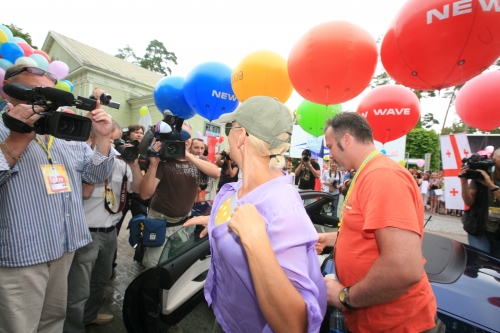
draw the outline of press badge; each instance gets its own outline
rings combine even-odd
[[[67,192],[71,192],[68,175],[65,169],[64,165],[58,164],[46,164],[41,166],[41,168],[48,195],[49,194],[62,193]]]
[[[491,207],[490,205],[489,210],[489,219],[497,221],[500,221],[500,207]]]

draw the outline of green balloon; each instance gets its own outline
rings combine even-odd
[[[340,104],[326,106],[324,105],[314,103],[307,100],[303,100],[300,104],[297,110],[296,114],[296,118],[298,123],[302,129],[313,136],[318,137],[324,134],[323,130],[326,124],[326,120],[335,116],[342,111],[342,105]]]
[[[65,82],[61,81],[58,81],[58,82],[55,87],[58,89],[68,92],[72,91],[71,90],[71,88],[69,84]]]

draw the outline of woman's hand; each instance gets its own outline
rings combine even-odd
[[[200,234],[200,238],[203,238],[208,232],[208,224],[210,217],[211,216],[199,216],[190,219],[182,225],[185,227],[191,226],[194,225],[200,225],[205,226],[204,230],[202,230]]]

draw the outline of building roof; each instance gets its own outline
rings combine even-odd
[[[102,70],[117,76],[136,81],[143,84],[149,85],[154,88],[159,80],[161,80],[164,76],[153,72],[104,52],[95,48],[82,43],[50,30],[42,48],[45,51],[49,51],[55,40],[83,66],[92,67]]]

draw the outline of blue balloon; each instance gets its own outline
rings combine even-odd
[[[21,42],[25,43],[29,45],[30,44],[26,42],[23,38],[19,37],[11,37],[13,38],[9,38],[9,42],[12,42],[17,43]]]
[[[70,88],[70,92],[73,92],[74,88],[74,86],[70,81],[63,79],[57,81],[62,82],[64,82],[68,84]]]
[[[386,154],[386,150],[382,149],[381,152],[382,154]]]
[[[170,110],[175,115],[184,119],[190,119],[196,114],[186,102],[183,91],[184,78],[176,76],[169,76],[160,80],[156,85],[153,93],[154,101],[158,109],[162,114],[166,110]]]
[[[4,32],[7,36],[9,39],[13,38],[13,34],[9,28],[5,26],[0,24],[0,30],[4,31]]]
[[[11,62],[11,63],[15,63],[16,59],[24,56],[24,52],[22,48],[17,44],[13,42],[5,42],[0,45],[0,54],[2,55],[3,59],[5,59]]]
[[[46,58],[43,56],[39,54],[33,54],[28,57],[32,59],[34,59],[37,64],[39,68],[44,70],[47,71],[49,66],[49,64]]]
[[[231,82],[232,69],[226,65],[218,62],[208,62],[199,65],[192,69],[186,77],[184,84],[184,95],[187,102],[199,115],[211,121],[219,118],[222,114],[234,111],[238,105],[238,100],[232,89]]]
[[[13,63],[5,59],[0,59],[0,68],[1,68],[5,70],[7,70],[8,67],[13,66]]]

